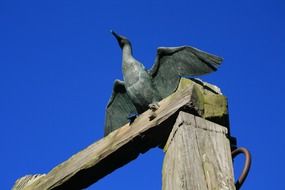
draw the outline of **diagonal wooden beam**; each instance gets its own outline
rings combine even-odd
[[[179,110],[185,110],[194,114],[203,116],[206,107],[201,102],[201,87],[194,82],[186,79],[182,79],[176,92],[159,102],[160,107],[155,112],[148,110],[141,115],[131,124],[127,124],[111,133],[107,136],[96,142],[70,158],[64,162],[52,169],[49,173],[35,177],[23,177],[17,181],[13,189],[30,190],[80,189],[85,188],[107,175],[116,169],[135,159],[140,153],[144,153],[151,148],[165,144],[166,141],[178,114]],[[211,92],[211,98],[217,93]],[[223,114],[227,113],[227,110],[224,110]]]

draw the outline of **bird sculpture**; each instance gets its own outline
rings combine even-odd
[[[105,136],[129,122],[129,119],[133,120],[135,116],[129,116],[135,113],[139,114],[142,113],[148,109],[156,109],[159,107],[158,102],[171,94],[175,91],[179,83],[181,77],[191,77],[206,74],[217,70],[222,61],[222,58],[202,51],[198,49],[189,46],[171,47],[160,47],[157,49],[157,53],[154,64],[150,70],[145,69],[144,65],[134,58],[132,52],[132,47],[131,43],[127,38],[112,31],[111,32],[117,40],[119,45],[122,50],[122,69],[124,81],[115,80],[112,95],[107,105],[105,117]]]

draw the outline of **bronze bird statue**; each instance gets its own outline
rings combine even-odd
[[[191,77],[206,74],[217,70],[222,61],[222,58],[202,51],[198,49],[189,46],[173,47],[159,47],[157,50],[157,54],[154,65],[149,70],[145,69],[144,65],[134,58],[132,52],[132,46],[130,41],[126,37],[119,35],[113,31],[111,31],[114,36],[117,40],[122,50],[122,69],[124,81],[115,80],[112,95],[107,105],[105,117],[105,136],[114,130],[122,126],[128,122],[129,115],[135,113],[141,114],[148,109],[158,106],[157,102],[173,93],[176,89],[182,76]]]

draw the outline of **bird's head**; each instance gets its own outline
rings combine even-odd
[[[119,35],[112,30],[111,31],[111,32],[117,40],[119,44],[119,45],[122,49],[126,44],[131,45],[130,41],[125,37],[120,35]]]

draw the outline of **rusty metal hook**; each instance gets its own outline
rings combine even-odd
[[[250,169],[251,163],[251,155],[249,151],[245,148],[244,147],[240,147],[232,151],[232,159],[234,159],[237,155],[242,154],[246,155],[245,156],[245,162],[242,172],[240,176],[236,182],[235,184],[236,188],[236,190],[239,190],[242,185],[247,177],[248,174]]]

